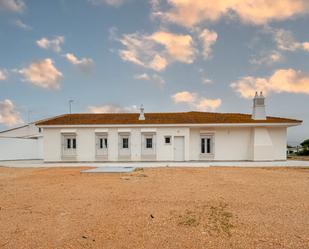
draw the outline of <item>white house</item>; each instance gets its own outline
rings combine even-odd
[[[256,95],[253,101],[253,115],[233,113],[188,112],[170,113],[145,113],[142,107],[140,113],[115,113],[93,114],[67,114],[39,122],[36,125],[43,130],[44,160],[48,162],[73,161],[85,162],[102,161],[199,161],[203,160],[228,161],[234,160],[239,161],[247,160],[260,161],[286,160],[287,128],[293,126],[300,125],[302,121],[291,119],[272,117],[266,117],[263,93]]]

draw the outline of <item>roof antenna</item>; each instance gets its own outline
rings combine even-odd
[[[69,114],[73,113],[72,112],[72,103],[75,101],[71,99],[70,101],[69,99]]]
[[[139,120],[145,120],[144,112],[144,108],[143,103],[140,107],[140,113]]]
[[[28,108],[27,117],[27,121],[29,125],[31,122],[31,116],[33,113],[33,111],[29,109]]]

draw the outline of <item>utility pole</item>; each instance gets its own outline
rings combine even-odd
[[[75,101],[71,99],[70,101],[69,99],[69,114],[73,113],[72,112],[72,103]]]

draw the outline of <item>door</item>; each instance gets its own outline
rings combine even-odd
[[[102,157],[103,156],[107,156],[108,152],[108,140],[107,135],[101,134],[97,134],[96,137],[96,156]]]
[[[184,137],[182,136],[175,136],[174,139],[174,160],[177,161],[184,161]]]

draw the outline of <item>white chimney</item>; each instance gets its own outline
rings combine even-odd
[[[261,91],[259,96],[257,92],[256,91],[253,101],[253,108],[252,119],[257,120],[266,120],[265,100],[265,97],[264,97],[262,92]]]
[[[140,108],[140,113],[139,120],[145,120],[144,112],[144,108],[142,104]]]

